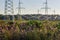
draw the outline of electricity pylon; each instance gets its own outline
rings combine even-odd
[[[48,7],[48,1],[46,0],[45,4],[44,2],[45,5],[46,6],[40,9],[45,9],[45,14],[48,14],[48,9],[51,9],[49,8]]]
[[[56,12],[54,8],[53,12],[55,13],[53,14],[54,16]]]
[[[26,9],[22,7],[21,6],[22,2],[19,0],[18,7],[18,20],[22,20],[22,18],[20,14],[21,14],[21,9]]]
[[[7,15],[7,20],[9,20],[8,14],[12,14],[13,19],[12,17],[13,23],[14,21],[14,16],[13,5],[13,0],[5,0],[5,15]]]
[[[39,15],[40,10],[38,8],[37,12]]]

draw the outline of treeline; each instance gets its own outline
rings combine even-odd
[[[36,14],[32,14],[30,15],[14,15],[14,19],[17,20],[19,20],[19,17],[23,19],[21,20],[45,20],[56,21],[56,20],[60,21],[60,15],[46,15]],[[0,20],[12,20],[13,19],[13,15],[0,15]]]
[[[37,21],[33,20],[31,21],[20,23],[16,23],[10,22],[6,23],[4,22],[1,24],[0,22],[0,40],[60,40],[60,22],[52,21]]]
[[[0,20],[12,20],[13,18],[13,16],[11,15],[0,15]],[[18,20],[18,15],[14,15],[15,20]]]

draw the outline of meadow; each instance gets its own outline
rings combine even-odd
[[[18,22],[18,20],[14,22],[10,21],[5,20],[7,21],[0,20],[0,40],[60,40],[60,21],[50,21],[46,20],[42,21],[38,20],[25,20],[21,21],[20,19]]]

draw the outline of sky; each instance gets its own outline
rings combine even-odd
[[[21,0],[22,3],[24,3],[20,5],[26,9],[21,9],[22,13],[21,11],[21,14],[38,14],[38,11],[36,10],[39,10],[39,14],[45,14],[44,9],[40,9],[43,7],[44,7],[44,2],[47,0]],[[48,0],[48,7],[50,8],[48,12],[48,14],[56,14],[60,15],[60,0]],[[0,14],[4,14],[5,1],[6,0],[0,0]],[[13,9],[14,7],[14,14],[17,14],[18,12],[18,1],[20,0],[13,0],[14,4],[13,7],[14,5]],[[56,12],[55,13],[53,12],[54,8]]]

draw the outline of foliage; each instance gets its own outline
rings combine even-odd
[[[60,23],[58,23],[57,26],[58,29],[60,29]]]
[[[18,22],[13,24],[5,23],[4,21],[3,22],[1,20],[2,24],[0,23],[0,31],[2,30],[2,33],[1,34],[2,34],[2,36],[5,36],[3,37],[3,40],[60,40],[59,36],[60,37],[60,31],[59,30],[60,29],[60,22],[59,21],[37,21],[37,20],[31,20],[26,22],[21,22],[21,23],[18,23]],[[10,28],[8,29],[8,28]],[[14,26],[13,26],[14,25]],[[2,29],[1,29],[2,28]],[[10,29],[10,30],[9,29]],[[1,36],[0,36],[1,37]]]

